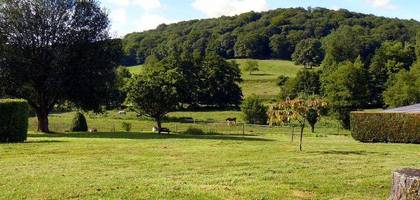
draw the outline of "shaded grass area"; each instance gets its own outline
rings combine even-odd
[[[197,111],[195,112],[173,112],[168,114],[168,118],[164,122],[163,126],[168,128],[173,132],[181,132],[185,131],[189,128],[198,128],[211,134],[218,133],[238,135],[256,135],[292,133],[293,127],[271,127],[266,126],[242,125],[242,113],[239,111]],[[149,119],[138,119],[135,113],[129,112],[125,115],[120,115],[115,111],[110,111],[103,114],[99,114],[87,113],[86,116],[89,128],[95,128],[100,132],[124,132],[123,122],[132,124],[132,132],[150,132],[155,125],[155,122]],[[315,134],[309,133],[309,128],[305,129],[306,133],[316,136],[333,135],[349,135],[348,131],[343,130],[338,127],[339,122],[325,116],[317,125]],[[57,132],[66,132],[69,130],[74,112],[51,114],[49,118],[50,124],[50,130]],[[29,130],[33,131],[37,131],[37,119],[34,117],[29,119]],[[237,118],[239,123],[235,126],[229,126],[225,123],[226,118]],[[295,135],[299,131],[295,128]]]
[[[298,152],[298,142],[291,143],[289,137],[283,134],[246,137],[223,135],[160,135],[148,133],[75,133],[46,135],[32,132],[27,143],[19,144],[0,144],[0,199],[63,199],[74,198],[89,199],[93,198],[146,199],[364,199],[387,199],[390,189],[391,173],[395,168],[410,167],[420,167],[420,150],[418,145],[388,144],[361,144],[345,136],[306,137],[304,141],[304,152]]]

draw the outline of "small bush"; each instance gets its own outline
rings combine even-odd
[[[132,124],[127,122],[122,122],[122,126],[123,130],[127,131],[125,132],[130,132],[132,128]]]
[[[29,107],[27,101],[23,100],[6,99],[2,99],[0,102],[0,142],[23,142],[27,139],[28,119]]]
[[[204,131],[198,128],[191,128],[191,127],[187,129],[184,133],[184,134],[191,135],[204,135],[205,133]]]
[[[87,132],[88,130],[88,128],[85,116],[80,112],[77,112],[74,117],[72,121],[70,131],[73,132]]]
[[[289,80],[289,77],[288,76],[280,75],[277,79],[277,84],[278,86],[282,86],[286,84],[285,83]]]
[[[267,113],[267,107],[263,104],[261,99],[256,96],[252,96],[247,98],[242,102],[241,109],[242,110],[244,119],[247,123],[254,124],[266,124],[268,120]]]
[[[364,142],[380,142],[403,143],[413,143],[420,144],[420,114],[416,113],[380,113],[352,112],[351,115],[351,129],[353,138],[359,141]]]

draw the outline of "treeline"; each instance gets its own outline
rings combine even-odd
[[[325,97],[328,101],[332,109],[343,122],[344,127],[349,128],[349,113],[356,110],[372,108],[393,107],[415,104],[420,102],[420,31],[417,37],[417,42],[386,41],[378,45],[371,34],[365,28],[358,26],[353,27],[347,26],[343,26],[338,29],[328,36],[323,39],[323,50],[325,50],[325,57],[321,64],[321,68],[313,70],[306,69],[299,72],[295,78],[279,77],[279,84],[282,88],[281,97],[285,99],[288,98],[295,98],[304,95],[317,95]],[[306,58],[303,60],[310,60],[312,56],[306,57],[308,50],[306,48],[300,56]]]
[[[315,39],[321,41],[339,28],[345,27],[356,29],[356,33],[361,33],[366,37],[361,41],[357,41],[350,37],[342,42],[349,41],[355,49],[348,49],[350,56],[361,54],[363,59],[370,59],[376,48],[379,48],[384,41],[398,41],[404,43],[408,42],[414,43],[416,30],[420,27],[420,23],[414,20],[404,20],[379,17],[342,10],[335,11],[322,8],[292,8],[290,9],[280,9],[259,13],[251,12],[232,17],[223,17],[212,19],[186,21],[169,25],[160,25],[157,29],[140,33],[128,34],[123,40],[124,51],[125,55],[122,61],[123,65],[133,65],[142,64],[149,55],[154,55],[161,59],[173,52],[184,52],[190,54],[199,54],[203,56],[207,51],[212,51],[227,59],[234,58],[268,58],[291,59],[294,52],[301,42],[307,39]]]

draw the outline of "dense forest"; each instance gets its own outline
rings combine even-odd
[[[231,17],[222,17],[213,19],[195,20],[187,21],[169,25],[162,24],[157,29],[139,33],[130,33],[123,38],[125,57],[123,61],[123,65],[133,65],[142,64],[149,55],[153,54],[159,57],[164,57],[174,51],[205,55],[205,51],[214,51],[224,58],[268,58],[291,59],[294,52],[299,43],[306,39],[316,39],[322,41],[334,31],[345,28],[352,33],[347,39],[357,39],[352,41],[352,49],[347,49],[355,54],[360,53],[364,59],[371,59],[375,50],[385,41],[396,41],[413,43],[415,40],[416,30],[420,27],[420,23],[414,20],[405,20],[385,18],[342,10],[335,11],[322,8],[292,8],[288,9],[280,9],[259,13],[251,12]],[[362,43],[355,43],[362,39]]]

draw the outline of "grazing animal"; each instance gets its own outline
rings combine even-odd
[[[162,127],[159,132],[159,128],[157,127],[153,127],[152,131],[155,132],[165,133],[170,134],[171,131],[167,128]]]
[[[126,111],[122,110],[117,113],[120,115],[126,115]]]
[[[93,133],[97,133],[99,131],[95,128],[92,128],[91,130],[90,128],[88,132]]]
[[[227,118],[226,121],[228,126],[232,126],[236,125],[237,121],[237,118]]]

